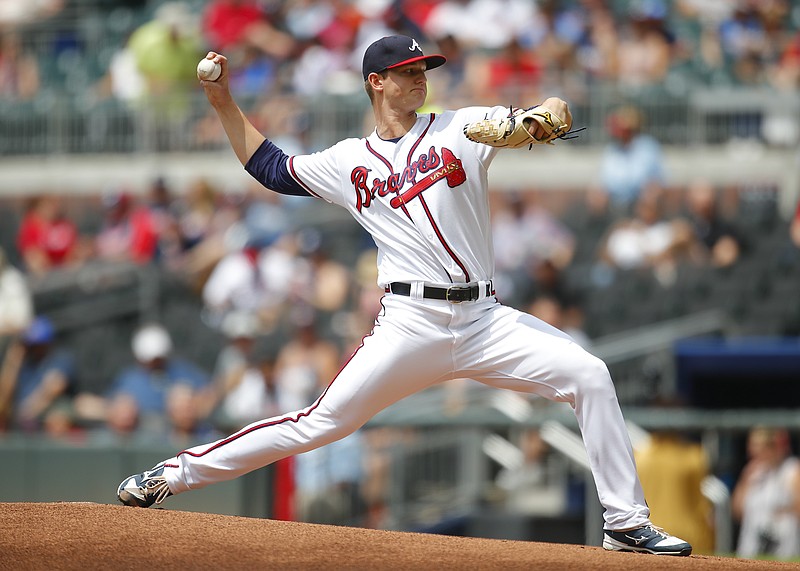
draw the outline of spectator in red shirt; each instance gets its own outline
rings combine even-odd
[[[17,246],[27,271],[34,276],[42,276],[54,268],[61,267],[78,260],[78,248],[79,234],[76,226],[66,215],[58,199],[52,196],[43,196],[32,199],[24,216],[17,237]]]
[[[203,31],[207,41],[214,50],[222,52],[235,53],[247,46],[254,47],[268,55],[277,58],[286,58],[295,47],[295,43],[291,36],[277,29],[269,19],[259,2],[252,0],[213,0],[207,5],[203,18]]]
[[[129,261],[142,264],[152,261],[155,257],[158,241],[158,235],[154,217],[148,209],[135,204],[133,198],[128,193],[118,193],[104,198],[104,205],[106,209],[104,223],[95,240],[97,257],[107,261]]]
[[[539,84],[543,71],[540,63],[534,54],[524,48],[517,39],[512,39],[503,49],[496,54],[487,58],[483,65],[477,67],[477,76],[473,75],[472,82],[481,101],[497,101],[536,100],[539,96]]]

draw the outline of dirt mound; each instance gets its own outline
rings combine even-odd
[[[93,503],[0,503],[0,569],[26,570],[89,569],[274,569],[423,570],[526,569],[549,570],[660,569],[773,570],[797,568],[788,564],[698,556],[679,558],[608,552],[596,547],[455,537],[361,529],[155,509],[140,509]]]

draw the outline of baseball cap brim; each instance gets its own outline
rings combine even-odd
[[[426,61],[426,71],[429,70],[434,69],[446,63],[446,59],[443,55],[437,54],[430,54],[432,55],[414,57],[389,66],[385,69],[391,69],[419,61]]]

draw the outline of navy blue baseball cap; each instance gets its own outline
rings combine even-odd
[[[410,37],[402,35],[394,35],[381,38],[370,45],[365,52],[362,67],[363,76],[365,81],[371,73],[378,73],[388,69],[419,61],[426,61],[428,71],[444,64],[447,60],[443,55],[437,54],[425,56],[420,46],[416,40]]]

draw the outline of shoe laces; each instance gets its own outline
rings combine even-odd
[[[644,527],[648,529],[649,529],[655,533],[667,539],[668,535],[663,528],[656,526],[652,524],[649,524]]]
[[[143,494],[155,496],[155,504],[161,504],[171,493],[165,478],[162,476],[159,477],[154,477],[147,480],[142,487],[141,486]]]

